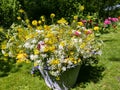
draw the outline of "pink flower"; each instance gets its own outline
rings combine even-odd
[[[111,18],[111,21],[116,22],[118,21],[118,18]]]
[[[85,20],[80,20],[81,22],[85,24],[87,21]]]
[[[108,16],[108,20],[111,20],[113,18],[109,17]]]
[[[75,30],[74,35],[79,36],[81,35],[81,32],[77,31],[76,32]]]
[[[104,24],[107,25],[111,24],[111,21],[107,19],[105,19]]]

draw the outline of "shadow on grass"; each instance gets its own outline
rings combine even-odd
[[[96,83],[100,80],[101,80],[103,76],[102,73],[105,69],[103,66],[97,66],[99,65],[94,66],[88,65],[90,66],[85,66],[83,65],[80,70],[78,78],[76,83],[76,87],[78,85],[80,85],[81,88],[85,88],[87,83],[92,82]]]
[[[115,57],[113,58],[109,58],[110,61],[120,61],[120,57]]]
[[[3,60],[0,60],[0,77],[3,77],[8,75],[8,71],[9,73],[11,69],[11,65],[9,64],[10,63]]]
[[[107,40],[103,40],[103,42],[109,42],[118,41],[115,39],[105,39]]]
[[[18,66],[15,65],[14,59],[7,58],[7,60],[0,60],[0,77],[4,77],[9,75],[9,73],[13,73],[18,71],[19,70]],[[20,67],[20,66],[19,65],[19,67]]]

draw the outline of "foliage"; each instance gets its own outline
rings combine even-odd
[[[9,73],[12,69],[12,67],[14,67],[14,71],[15,71],[15,67],[14,64],[15,64],[14,60],[15,62],[14,58],[11,58],[6,54],[3,55],[4,51],[2,50],[5,49],[6,44],[5,46],[6,42],[6,38],[7,40],[6,35],[7,35],[5,31],[7,30],[4,30],[1,26],[0,28],[0,77],[3,76],[5,76],[9,74]]]
[[[116,1],[110,0],[105,0],[107,1],[103,0],[82,0],[79,2],[85,6],[84,14],[87,14],[88,12],[91,13],[98,13],[99,18],[103,18],[104,19],[108,17],[116,17],[120,14],[119,9],[111,10],[105,10],[106,8],[114,6],[118,4],[119,4],[119,0],[114,0]]]
[[[113,6],[119,3],[119,0],[114,1],[112,0],[106,0],[108,1],[102,0],[91,0],[93,1],[87,0],[61,0],[63,1],[59,0],[38,0],[40,1],[36,0],[31,0],[23,1],[19,0],[21,3],[24,9],[25,9],[29,16],[29,18],[34,19],[39,19],[39,16],[44,15],[48,18],[51,13],[56,13],[56,18],[59,19],[61,18],[59,17],[65,17],[65,19],[70,20],[71,20],[71,16],[72,16],[78,12],[78,8],[80,6],[78,6],[79,4],[84,5],[85,9],[84,11],[84,15],[88,14],[88,13],[92,14],[93,13],[98,13],[99,18],[105,18],[109,16],[117,17],[115,16],[119,15],[119,11],[118,9],[109,11],[110,10],[106,11],[105,12],[105,8],[112,6]],[[115,13],[117,14],[114,14]]]
[[[77,13],[78,9],[75,8],[79,6],[77,5],[81,3],[78,2],[78,0],[25,0],[23,1],[19,0],[21,3],[23,8],[27,13],[27,14],[30,19],[30,20],[37,19],[37,21],[40,17],[39,16],[45,15],[45,16],[49,21],[48,20],[48,24],[50,20],[48,19],[50,18],[48,18],[51,13],[55,13],[56,15],[56,19],[61,19],[59,18],[64,17],[65,19],[70,21],[74,14]]]
[[[15,22],[17,14],[17,12],[20,7],[19,2],[16,0],[1,0],[0,3],[0,21],[1,19],[0,23],[0,27],[1,25],[5,27],[9,27],[13,22]]]

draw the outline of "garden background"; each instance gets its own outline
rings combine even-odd
[[[17,61],[15,57],[13,58],[6,54],[2,51],[6,49],[5,44],[8,42],[6,42],[12,34],[13,33],[17,26],[22,25],[23,25],[23,28],[26,28],[28,24],[24,24],[29,22],[30,27],[35,28],[36,28],[36,20],[39,24],[41,20],[43,22],[47,25],[49,25],[56,22],[63,17],[64,19],[68,21],[68,23],[73,22],[76,20],[76,16],[77,18],[77,22],[81,22],[79,24],[93,31],[97,40],[102,40],[102,45],[101,49],[102,51],[102,55],[97,58],[97,60],[96,60],[91,63],[90,61],[86,61],[81,67],[77,81],[75,85],[71,90],[119,90],[120,88],[120,39],[119,41],[120,35],[120,8],[115,5],[119,5],[120,1],[118,0],[112,1],[114,0],[91,0],[93,1],[87,0],[1,0],[0,3],[0,90],[50,90],[46,85],[39,72],[36,71],[35,74],[31,74],[33,63],[21,61]],[[45,22],[41,16],[44,16]],[[7,34],[10,30],[11,34]],[[23,31],[22,34],[26,34]],[[54,18],[53,22],[51,19]],[[51,12],[53,16],[49,16],[51,15]],[[88,63],[90,64],[85,64]]]

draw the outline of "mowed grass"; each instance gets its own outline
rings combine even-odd
[[[120,90],[120,29],[118,32],[114,33],[105,34],[100,37],[103,41],[104,42],[102,50],[103,52],[102,56],[100,58],[99,63],[97,66],[87,67],[83,69],[80,73],[77,84],[72,90]],[[24,66],[20,68],[17,72],[14,73],[10,73],[8,76],[0,77],[0,90],[50,90],[46,85],[44,82],[44,80],[38,76],[33,77],[30,73],[31,65],[24,65]]]
[[[21,67],[18,71],[14,73],[10,73],[9,75],[4,77],[0,77],[0,90],[50,90],[46,85],[43,80],[43,79],[38,76],[33,77],[30,73],[31,67],[31,65],[25,64],[25,65]]]

